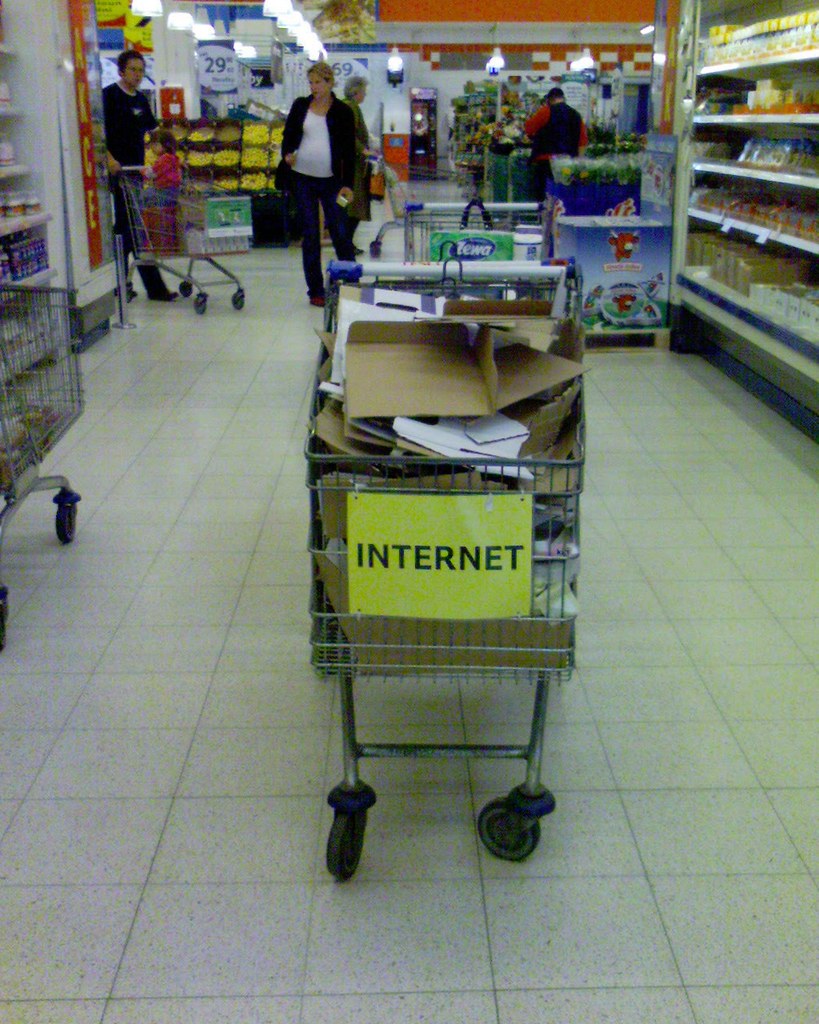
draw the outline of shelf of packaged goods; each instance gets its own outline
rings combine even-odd
[[[783,320],[773,318],[771,314],[754,308],[748,297],[711,278],[706,267],[687,267],[677,276],[683,304],[695,312],[703,315],[718,325],[740,336],[790,366],[801,374],[819,383],[819,331],[807,329],[797,329]]]
[[[715,115],[702,114],[694,116],[693,121],[695,125],[756,126],[781,125],[806,126],[819,126],[819,113],[791,114],[729,114]]]
[[[52,219],[52,215],[45,213],[13,218],[0,218],[0,237],[5,237],[12,234],[39,226],[48,222]]]
[[[56,269],[48,268],[22,279],[9,281],[7,283],[16,287],[35,287],[46,283],[56,277],[58,273]]]
[[[740,218],[713,211],[691,207],[688,211],[689,216],[702,221],[719,224],[722,230],[727,232],[733,229],[747,232],[755,236],[757,241],[761,244],[770,241],[792,248],[819,255],[819,243],[796,236],[789,235],[776,228],[744,221]]]
[[[811,189],[819,189],[819,175],[800,175],[772,169],[768,170],[742,165],[729,161],[707,160],[695,160],[692,164],[693,171],[704,173],[713,173],[725,176],[771,182],[776,184],[796,186]]]
[[[30,172],[29,166],[20,164],[12,164],[14,165],[0,166],[0,180],[24,176]]]
[[[708,65],[703,66],[699,72],[699,77],[714,76],[728,76],[753,79],[757,71],[764,72],[771,69],[796,65],[802,65],[819,62],[819,47],[804,51],[773,54],[769,56],[762,56],[746,60]]]

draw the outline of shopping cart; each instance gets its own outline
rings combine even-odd
[[[179,294],[186,298],[196,290],[193,309],[200,314],[206,313],[209,294],[205,289],[216,286],[236,286],[231,299],[234,310],[241,310],[245,303],[245,293],[239,278],[215,258],[248,252],[252,235],[251,201],[249,197],[214,189],[181,192],[177,197],[171,191],[146,187],[141,168],[124,167],[119,177],[133,241],[136,266],[155,266],[180,279]],[[212,268],[220,276],[205,280],[194,273],[195,266],[200,263]],[[176,258],[188,258],[187,268],[183,273],[166,261]]]
[[[542,204],[531,202],[509,203],[485,203],[476,197],[464,204],[455,202],[410,203],[406,206],[404,218],[404,258],[408,261],[433,259],[439,260],[453,251],[453,243],[459,233],[474,234],[476,226],[479,232],[502,232],[509,236],[522,227],[537,229],[542,238],[544,228]],[[512,238],[508,237],[511,258]]]
[[[434,168],[410,168],[406,165],[390,164],[379,158],[373,169],[383,174],[390,217],[380,226],[375,239],[370,243],[369,254],[373,259],[381,257],[385,235],[390,231],[403,230],[405,234],[405,258],[412,258],[406,255],[406,225],[407,211],[428,207],[437,189],[448,192],[454,179],[461,184],[456,171],[441,166]],[[479,198],[475,187],[470,186],[462,188],[465,201]],[[463,210],[463,205],[455,203],[456,208]]]
[[[319,675],[339,679],[344,778],[327,796],[334,813],[325,857],[329,872],[342,882],[353,876],[362,852],[368,812],[376,801],[375,790],[358,776],[361,758],[514,758],[526,761],[525,781],[504,797],[491,800],[478,814],[478,834],[488,850],[500,858],[520,862],[538,846],[541,818],[555,810],[555,796],[540,782],[549,683],[567,678],[574,665],[577,572],[579,551],[579,498],[582,488],[584,448],[583,387],[578,379],[559,399],[567,412],[553,457],[511,458],[457,458],[362,448],[340,452],[325,441],[321,421],[333,399],[318,387],[326,354],[322,351],[306,453],[310,511],[309,547],[313,565],[310,609],[312,662]],[[467,688],[473,680],[526,681],[534,686],[532,717],[527,741],[515,745],[360,742],[356,729],[354,683],[358,677],[374,677],[384,682],[433,676]],[[420,567],[450,568],[457,558],[468,569],[491,549],[475,544],[417,543],[425,528],[494,514],[518,536],[532,575],[515,612],[497,612],[510,595],[505,586],[481,587],[476,607],[466,607],[475,595],[460,589],[453,608],[432,583],[420,592],[399,580],[373,587],[361,581],[370,566],[401,568],[414,559]],[[579,332],[579,291],[573,287],[565,316]]]
[[[75,533],[77,505],[81,496],[73,491],[68,480],[62,475],[38,476],[37,466],[82,413],[83,401],[79,359],[71,343],[69,296],[64,290],[35,289],[3,285],[0,289],[0,494],[4,502],[0,512],[0,565],[4,531],[27,495],[34,491],[58,490],[53,500],[56,505],[56,533],[61,544],[72,542]],[[8,614],[8,589],[0,582],[0,651],[4,647]]]
[[[455,298],[469,296],[498,299],[543,299],[552,303],[551,317],[560,318],[570,315],[572,297],[578,294],[582,286],[579,270],[571,260],[490,262],[486,261],[464,261],[450,257],[440,263],[365,262],[329,261],[326,274],[324,327],[328,331],[334,330],[337,324],[339,293],[342,284],[355,284],[395,290],[406,290]]]

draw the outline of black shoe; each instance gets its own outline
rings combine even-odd
[[[365,251],[366,250],[356,247],[354,247],[354,252],[356,256],[364,255]]]
[[[175,302],[178,297],[178,292],[167,292],[162,295],[148,296],[152,301],[169,302]]]

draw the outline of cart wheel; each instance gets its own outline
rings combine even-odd
[[[193,291],[193,286],[191,282],[187,280],[182,280],[178,287],[179,293],[182,297],[186,298],[190,297]]]
[[[327,845],[327,869],[338,881],[346,881],[356,872],[362,850],[367,819],[367,810],[362,810],[349,814],[336,810]]]
[[[56,534],[59,540],[63,544],[67,544],[73,541],[75,533],[77,509],[76,503],[59,504],[56,511],[55,524]]]
[[[206,312],[208,297],[206,293],[201,292],[194,298],[194,308],[196,313],[202,315]]]
[[[245,302],[245,293],[240,287],[232,296],[232,303],[233,307],[236,311],[243,309]]]
[[[375,240],[370,243],[369,250],[370,256],[373,258],[379,258],[381,254],[382,249],[381,242]]]
[[[488,803],[481,811],[478,818],[478,828],[480,839],[492,854],[502,859],[512,861],[522,861],[531,854],[538,844],[541,832],[539,820],[535,818],[529,819],[510,809],[506,799],[500,798]]]

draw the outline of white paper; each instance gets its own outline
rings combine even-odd
[[[528,438],[529,431],[525,426],[502,413],[497,413],[467,423],[465,431],[468,438],[481,445],[491,442],[514,438]]]
[[[528,436],[528,430],[519,424],[524,433],[515,437],[496,440],[481,444],[474,441],[467,434],[467,421],[455,418],[440,418],[436,424],[430,424],[407,417],[396,417],[392,424],[398,435],[413,443],[451,458],[466,461],[479,457],[490,459],[517,459],[523,443]],[[532,477],[527,471],[520,471],[515,467],[487,468],[489,472],[505,475]],[[495,417],[484,417],[489,420]]]

